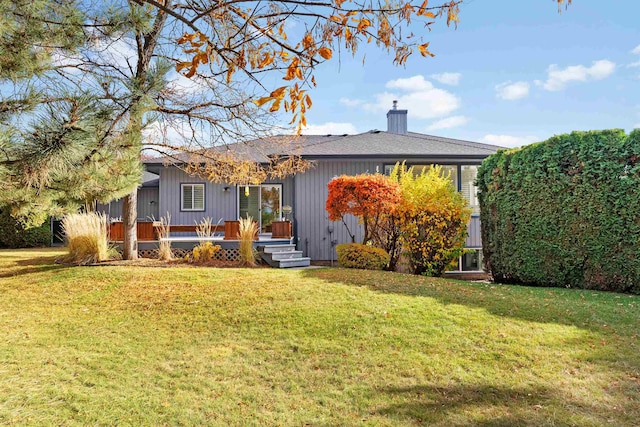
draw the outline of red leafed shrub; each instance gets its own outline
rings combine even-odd
[[[358,217],[364,228],[363,244],[369,242],[379,226],[384,214],[393,210],[400,200],[400,188],[397,182],[392,181],[380,174],[371,175],[363,174],[354,176],[343,175],[332,180],[328,185],[329,192],[326,204],[326,208],[330,220],[335,221],[341,220],[344,224],[354,243],[355,237],[344,220],[345,215],[350,214]]]

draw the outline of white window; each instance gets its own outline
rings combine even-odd
[[[469,206],[472,210],[472,214],[476,215],[480,213],[480,211],[477,194],[477,188],[474,183],[477,176],[478,165],[463,165],[461,168],[462,183],[461,184],[461,191],[468,202]]]
[[[204,195],[205,185],[203,184],[181,184],[181,211],[205,211],[205,206]]]

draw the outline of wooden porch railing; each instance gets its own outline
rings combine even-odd
[[[160,226],[160,222],[137,221],[137,239],[140,241],[153,241],[158,239],[158,230]],[[225,225],[212,225],[212,232],[224,232],[224,240],[237,240],[239,231],[239,221],[225,221]],[[291,230],[291,223],[287,221],[277,221],[272,223],[272,238],[284,238],[288,239],[292,237]],[[122,222],[112,222],[109,229],[111,241],[124,241],[124,228]],[[194,225],[170,225],[170,232],[191,232],[195,233],[198,226]],[[255,235],[256,241],[258,236]]]

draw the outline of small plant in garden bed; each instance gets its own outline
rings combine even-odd
[[[203,263],[211,261],[215,255],[217,253],[223,249],[220,245],[215,245],[210,242],[203,242],[196,246],[193,250],[190,259],[190,261],[197,263]]]
[[[337,245],[336,250],[338,254],[338,260],[341,266],[347,268],[356,268],[372,270],[382,270],[388,265],[390,257],[383,249],[372,246],[352,243],[354,244],[343,244]]]

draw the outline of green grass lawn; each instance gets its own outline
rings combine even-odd
[[[284,426],[411,425],[561,426],[640,425],[640,297],[589,291],[519,287],[424,278],[391,273],[335,269],[306,270],[119,267],[72,267],[53,264],[61,252],[53,250],[0,251],[0,425],[280,425]]]

